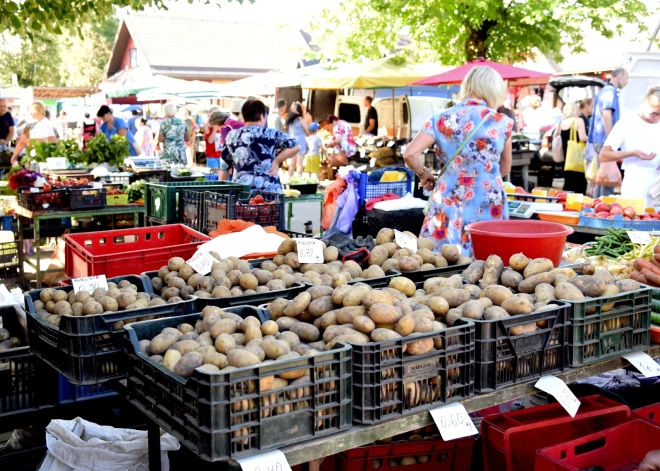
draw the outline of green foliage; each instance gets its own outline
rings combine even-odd
[[[50,86],[56,86],[60,84],[60,60],[54,58],[59,58],[59,47],[52,34],[38,33],[29,38],[21,39],[16,37],[12,38],[5,36],[0,40],[0,48],[3,52],[0,56],[0,83],[10,84],[12,80],[12,74],[16,74],[19,87],[25,87],[33,85]]]
[[[321,50],[332,59],[373,59],[400,48],[401,33],[408,34],[412,44],[406,49],[418,59],[438,61],[447,65],[456,65],[481,57],[509,63],[535,56],[538,51],[557,61],[562,61],[561,49],[566,47],[572,52],[584,52],[584,31],[591,29],[608,38],[623,34],[623,24],[635,25],[641,35],[650,36],[643,21],[654,13],[643,0],[551,0],[517,1],[487,0],[429,0],[413,2],[406,0],[340,0],[324,10],[318,21],[313,23]]]
[[[140,200],[144,200],[145,196],[144,192],[145,192],[146,180],[139,180],[130,184],[127,189],[127,193],[129,197],[129,202],[134,202]]]
[[[69,140],[61,140],[57,142],[55,150],[55,155],[62,157],[66,157],[69,164],[87,164],[87,157],[81,149],[78,143],[74,138]]]
[[[60,156],[56,153],[57,143],[51,143],[44,141],[38,142],[32,139],[27,147],[25,155],[23,157],[20,162],[22,166],[30,162],[46,162],[46,158],[56,157]]]
[[[124,159],[130,156],[129,145],[127,138],[119,135],[115,135],[108,141],[102,133],[87,141],[87,148],[84,154],[87,163],[107,163],[116,167],[123,167]]]

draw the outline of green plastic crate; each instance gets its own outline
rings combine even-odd
[[[159,219],[166,224],[177,222],[179,217],[178,204],[179,194],[182,190],[191,189],[199,191],[211,191],[226,194],[232,192],[250,192],[249,185],[240,184],[224,181],[206,181],[204,182],[177,182],[155,183],[147,183],[145,187],[145,209],[147,217]]]
[[[650,346],[651,289],[643,284],[639,290],[580,301],[567,301],[571,306],[569,333],[569,366],[576,367],[587,365],[631,352],[645,349]]]

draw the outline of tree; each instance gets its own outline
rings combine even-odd
[[[0,84],[12,84],[12,75],[16,74],[19,87],[25,87],[33,85],[50,86],[60,85],[59,60],[59,45],[53,40],[52,35],[39,33],[30,38],[23,39],[17,38],[5,38],[2,48],[3,52],[0,56]]]
[[[411,39],[411,52],[448,65],[457,65],[480,57],[510,63],[532,57],[539,52],[558,61],[562,60],[562,49],[566,47],[572,52],[584,52],[584,31],[591,29],[608,38],[621,34],[625,24],[634,25],[642,35],[648,31],[643,21],[653,14],[642,0],[428,0],[412,2],[408,0],[343,0],[324,10],[319,21],[315,22],[321,48],[335,59],[377,58],[388,52],[399,49],[402,35]]]
[[[61,34],[65,29],[72,27],[79,29],[81,25],[94,21],[102,20],[112,15],[115,8],[129,8],[135,11],[142,11],[149,7],[166,10],[167,7],[163,0],[39,0],[6,0],[0,3],[0,32],[6,32],[23,36],[29,36],[43,32]],[[244,0],[214,0],[218,2],[222,1],[243,3]],[[187,0],[191,3],[195,0]],[[206,0],[208,4],[211,0]]]

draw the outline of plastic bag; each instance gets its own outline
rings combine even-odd
[[[324,196],[321,225],[326,232],[331,226],[334,215],[337,209],[337,200],[347,186],[346,182],[342,177],[338,177],[335,181],[326,188]]]
[[[558,134],[552,138],[552,158],[555,163],[560,163],[564,162],[565,158],[563,150],[563,142],[560,134]]]
[[[571,127],[569,140],[567,144],[567,149],[565,157],[566,161],[564,170],[584,173],[584,159],[585,143],[578,141],[577,136],[576,121],[574,121]]]
[[[620,186],[622,182],[622,176],[616,162],[601,162],[596,177],[596,184],[602,186],[609,187],[613,187]]]
[[[591,181],[595,180],[597,176],[599,168],[598,157],[596,154],[590,161],[587,161],[585,155],[585,178]]]

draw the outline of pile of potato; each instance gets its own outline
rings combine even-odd
[[[21,342],[19,338],[14,336],[11,336],[10,331],[2,327],[2,318],[0,318],[0,351],[7,350],[21,346]]]
[[[438,441],[442,440],[442,436],[438,432],[438,430],[434,424],[423,428],[414,430],[408,433],[401,434],[381,440],[375,442],[366,446],[393,444],[402,444],[415,443],[425,441]],[[429,455],[416,455],[414,456],[408,456],[389,458],[387,463],[388,467],[408,466],[418,464],[426,464],[434,457]],[[374,469],[383,467],[383,459],[372,459],[370,467]]]
[[[80,291],[75,294],[73,290],[67,291],[60,289],[45,288],[41,291],[38,300],[34,300],[33,303],[36,315],[59,328],[61,316],[65,315],[76,316],[83,316],[146,308],[165,304],[164,300],[139,291],[136,285],[127,280],[122,280],[117,284],[113,282],[108,282],[108,290],[99,287],[91,294],[85,291]],[[148,316],[140,320],[148,320]]]

